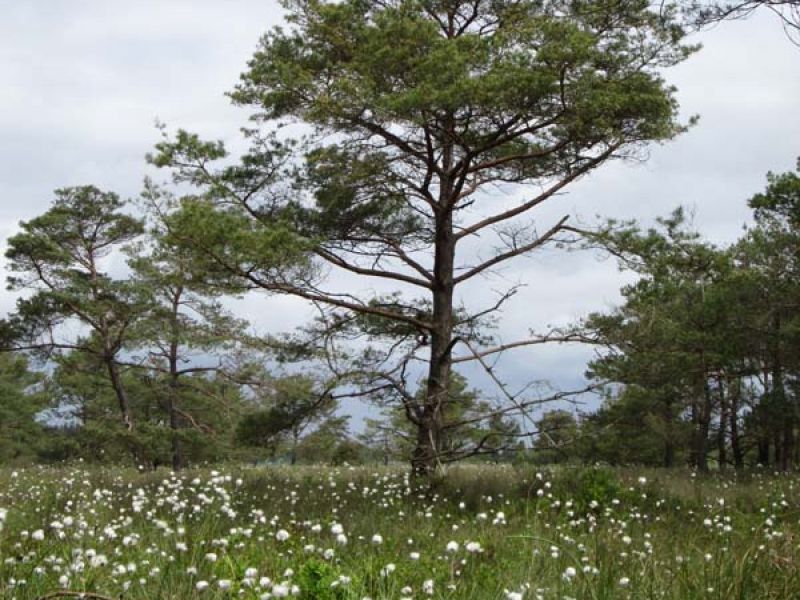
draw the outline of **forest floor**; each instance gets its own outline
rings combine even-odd
[[[323,600],[403,598],[500,599],[781,599],[800,598],[800,476],[756,472],[697,477],[684,470],[543,469],[486,465],[463,465],[424,485],[414,483],[402,467],[223,467],[182,472],[139,473],[121,468],[77,466],[52,468],[0,469],[0,597],[6,600],[69,597],[64,591],[91,592],[83,598],[137,600],[259,598],[291,597]]]

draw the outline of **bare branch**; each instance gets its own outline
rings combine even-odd
[[[531,200],[518,205],[513,208],[486,218],[463,229],[455,237],[457,241],[496,223],[510,219],[531,209],[540,204],[574,181],[594,168],[610,157],[615,151],[621,147],[622,143],[615,143],[599,155],[590,160]]]
[[[501,253],[486,261],[470,269],[466,272],[454,278],[454,284],[457,285],[500,263],[510,259],[524,254],[547,243],[554,235],[560,231],[570,216],[564,216],[559,222],[536,239],[527,244],[517,247],[513,247],[506,252]]]

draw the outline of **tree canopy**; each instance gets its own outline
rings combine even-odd
[[[159,145],[151,161],[172,169],[177,181],[194,183],[201,191],[187,198],[170,223],[173,235],[195,251],[211,272],[226,274],[244,286],[300,297],[315,303],[332,333],[344,321],[372,338],[377,324],[395,339],[392,357],[383,355],[362,379],[391,388],[418,434],[413,460],[416,472],[430,472],[438,463],[443,446],[442,413],[454,361],[474,360],[509,348],[487,344],[476,350],[485,322],[514,292],[503,293],[494,307],[465,306],[458,290],[510,260],[553,242],[564,230],[567,217],[539,228],[530,225],[531,211],[609,160],[636,156],[647,143],[669,140],[686,128],[678,120],[673,88],[665,83],[659,70],[679,63],[695,49],[685,44],[674,6],[653,11],[647,2],[430,1],[396,0],[378,3],[350,0],[342,2],[286,1],[288,27],[268,31],[231,97],[235,103],[254,109],[250,151],[229,166],[214,167],[214,161],[227,157],[223,145],[183,132]],[[395,286],[389,295],[338,290],[334,278],[346,275]],[[408,385],[406,365],[419,354],[426,354],[425,393],[418,397]],[[497,239],[496,251],[486,258],[464,250],[468,240]],[[507,196],[501,201],[486,192],[499,184]]]

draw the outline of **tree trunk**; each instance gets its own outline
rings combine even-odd
[[[177,365],[177,344],[173,342],[171,347],[170,364],[169,396],[168,405],[169,419],[171,435],[172,467],[174,471],[179,471],[183,468],[184,464],[182,448],[180,436],[180,420],[177,408],[178,397],[179,377]]]
[[[451,185],[442,178],[435,237],[434,279],[432,283],[433,304],[430,360],[424,404],[420,410],[416,444],[412,457],[412,472],[418,475],[430,475],[441,463],[443,428],[442,409],[448,397],[452,358],[453,309],[455,240],[453,230],[452,211],[450,207]]]
[[[170,398],[169,407],[169,414],[171,433],[172,467],[175,472],[183,469],[184,463],[182,448],[179,431],[180,429],[180,421],[178,413],[176,409],[174,398]]]
[[[795,441],[794,420],[792,415],[787,415],[784,420],[783,431],[782,468],[782,470],[787,471],[791,470],[793,466],[793,461],[795,454]]]
[[[112,358],[106,358],[105,361],[111,384],[117,399],[124,427],[129,432],[133,431],[134,425],[130,410],[130,404],[118,365],[112,356]],[[141,446],[132,438],[127,441],[128,448],[135,465],[139,466],[147,464],[147,458]]]
[[[172,465],[173,471],[180,471],[184,466],[184,460],[180,434],[181,421],[179,415],[177,406],[180,374],[178,368],[180,344],[180,325],[179,314],[181,297],[183,293],[183,286],[178,286],[172,298],[171,315],[171,335],[168,358],[169,364],[169,396],[168,407],[171,436]]]
[[[708,437],[710,426],[710,418],[706,415],[706,406],[700,406],[696,400],[692,405],[693,436],[690,463],[701,472],[708,472]]]
[[[673,399],[671,397],[666,400],[664,413],[665,423],[664,453],[663,456],[663,466],[667,468],[674,466],[675,454],[674,424],[673,407]]]
[[[712,405],[711,391],[708,381],[708,376],[704,372],[703,391],[703,403],[699,410],[698,421],[698,425],[696,433],[696,448],[695,452],[696,458],[696,466],[699,471],[704,472],[708,472],[708,441],[710,428]]]
[[[663,464],[665,468],[670,468],[674,466],[675,454],[675,446],[672,440],[667,440],[664,446]]]
[[[113,357],[107,357],[105,361],[112,387],[117,398],[122,420],[125,427],[129,431],[133,429],[133,421],[130,412],[130,406],[128,396],[123,384],[120,372],[117,364]]]
[[[296,465],[297,461],[297,449],[299,441],[299,431],[295,430],[292,430],[292,440],[290,452],[290,465]]]
[[[770,464],[769,441],[765,435],[760,435],[758,442],[758,464],[765,467]]]
[[[690,417],[692,429],[691,434],[689,461],[691,467],[698,468],[700,462],[699,453],[698,434],[700,427],[700,419],[698,402],[695,394],[692,394],[692,398],[690,406]]]
[[[788,471],[792,466],[792,461],[794,454],[794,427],[795,423],[793,406],[785,388],[781,341],[782,325],[780,314],[775,314],[772,323],[773,332],[772,357],[772,394],[773,400],[772,405],[776,407],[778,419],[774,420],[776,424],[775,439],[776,464],[784,471]]]
[[[708,435],[710,427],[710,424],[708,420],[702,420],[697,434],[697,452],[696,450],[697,462],[696,466],[700,472],[708,472]]]
[[[730,422],[731,442],[731,447],[735,469],[738,471],[744,469],[744,455],[740,439],[738,417],[741,388],[741,382],[739,378],[733,380],[729,396],[730,400],[729,418]]]
[[[717,439],[718,453],[718,462],[720,470],[724,470],[728,467],[727,448],[727,428],[729,419],[728,414],[729,407],[725,392],[725,388],[722,376],[718,376],[718,386],[720,406],[719,427]]]

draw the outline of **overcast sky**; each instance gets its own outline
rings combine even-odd
[[[0,0],[0,248],[19,223],[48,209],[54,188],[91,183],[130,198],[138,194],[145,172],[144,156],[158,139],[155,119],[214,138],[234,140],[248,113],[230,106],[224,92],[231,90],[263,31],[281,21],[278,3],[269,0],[161,1]],[[569,194],[553,200],[537,217],[542,226],[566,213],[590,219],[596,215],[641,219],[647,223],[682,203],[694,208],[697,228],[717,243],[735,240],[748,217],[746,199],[764,187],[766,171],[789,171],[800,153],[800,49],[787,41],[777,20],[766,12],[746,21],[725,23],[696,37],[705,49],[664,75],[676,87],[684,116],[699,114],[701,123],[676,141],[652,149],[649,161],[636,165],[612,164],[579,183]],[[504,281],[524,281],[527,285],[504,314],[500,335],[507,342],[533,327],[573,321],[592,310],[614,306],[622,278],[612,263],[595,256],[549,252],[523,259],[480,288],[502,287]],[[579,385],[589,349],[551,348],[519,352],[501,359],[506,379],[519,384],[531,378],[550,379],[562,386]],[[238,304],[237,309],[265,331],[304,321],[312,313],[292,299],[257,297]],[[0,290],[0,316],[13,308],[14,295]]]

